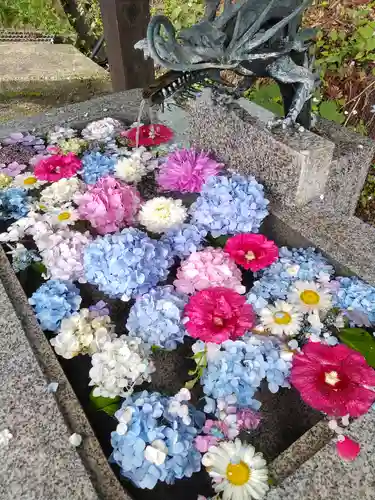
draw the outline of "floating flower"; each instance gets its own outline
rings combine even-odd
[[[87,141],[84,140],[79,138],[74,137],[72,138],[65,139],[63,140],[59,140],[57,145],[59,153],[65,155],[69,153],[75,153],[73,154],[78,155],[80,154],[85,150],[88,145]]]
[[[106,303],[106,302],[102,301],[102,300],[91,306],[89,306],[89,309],[91,317],[108,316],[109,316],[109,309]]]
[[[273,335],[278,335],[295,336],[300,332],[303,316],[297,307],[284,301],[277,300],[274,305],[269,305],[260,311],[260,320],[263,327]]]
[[[144,233],[134,228],[124,230],[119,234],[96,238],[92,243],[85,248],[84,262],[87,281],[97,286],[111,298],[120,298],[126,301],[135,296],[146,293],[167,277],[169,268],[172,263],[167,246],[158,241],[151,239]]]
[[[16,132],[11,134],[6,138],[1,141],[5,145],[20,145],[26,147],[32,148],[36,151],[41,151],[45,149],[45,145],[43,139],[30,134],[28,133]]]
[[[118,396],[126,397],[132,394],[135,386],[151,380],[151,375],[155,370],[153,363],[149,358],[149,351],[145,349],[141,340],[136,338],[130,339],[124,335],[106,341],[100,346],[100,350],[92,355],[92,367],[89,372],[90,380],[89,386],[95,386],[92,394],[96,397],[100,396],[111,398]]]
[[[184,313],[185,317],[184,322],[189,335],[194,338],[198,338],[206,342],[213,342],[219,344],[229,339],[234,340],[242,336],[254,326],[255,315],[251,306],[246,303],[246,299],[233,290],[222,287],[215,287],[200,291],[190,298],[189,302],[185,307]]]
[[[75,155],[71,153],[65,155],[53,155],[40,160],[36,165],[34,169],[34,174],[38,179],[53,182],[57,181],[63,178],[69,178],[74,176],[81,168],[82,164],[80,159]]]
[[[134,394],[124,402],[122,408],[114,414],[119,422],[116,430],[111,436],[113,451],[111,459],[120,466],[121,475],[132,481],[139,488],[153,489],[159,480],[173,485],[175,480],[190,476],[201,469],[201,455],[193,445],[194,439],[200,431],[204,422],[204,415],[178,396],[172,397],[163,396],[158,393],[143,392]],[[178,411],[170,413],[169,409],[176,406],[187,407],[181,418]]]
[[[187,217],[187,210],[183,205],[181,200],[175,200],[171,198],[162,197],[158,197],[147,201],[142,205],[139,214],[139,221],[148,231],[156,233],[161,233],[181,225]]]
[[[33,189],[37,189],[41,186],[46,183],[46,181],[42,181],[37,178],[33,173],[29,172],[25,172],[23,173],[18,175],[14,178],[13,182],[13,186],[16,187],[22,188],[28,190]]]
[[[339,277],[335,280],[339,285],[337,289],[333,294],[333,306],[342,309],[352,322],[359,326],[361,326],[369,322],[375,325],[375,287],[361,280],[357,277]]]
[[[47,139],[49,144],[55,144],[63,140],[70,139],[76,136],[77,135],[77,131],[75,129],[68,127],[55,126],[53,130],[49,131],[47,135]]]
[[[23,244],[17,243],[15,248],[10,247],[12,249],[6,253],[11,254],[12,258],[12,266],[15,272],[17,273],[26,269],[35,262],[40,262],[41,259],[34,250],[30,250],[26,248]]]
[[[137,145],[137,134],[138,126],[124,133],[123,136],[127,138],[131,147],[137,146],[142,146],[147,147],[159,145],[168,142],[173,138],[174,134],[172,130],[164,125],[159,124],[155,125],[143,125],[139,127],[139,139]]]
[[[153,289],[148,293],[138,297],[135,303],[130,310],[126,325],[130,336],[141,338],[144,342],[150,346],[156,346],[170,350],[176,349],[179,343],[183,343],[183,339],[186,331],[181,321],[183,313],[187,300],[186,296],[175,292],[173,286],[165,286]]]
[[[102,177],[94,186],[89,186],[86,192],[82,195],[78,195],[75,199],[78,204],[78,211],[82,219],[88,220],[97,231],[101,234],[116,232],[126,226],[134,224],[136,215],[140,206],[141,200],[138,191],[133,187],[122,183],[111,177]]]
[[[183,262],[177,272],[177,278],[173,283],[177,290],[183,293],[192,294],[198,291],[213,287],[223,287],[231,289],[242,295],[246,292],[246,287],[241,284],[242,276],[241,272],[232,259],[220,248],[208,247],[201,251],[193,253]]]
[[[53,208],[46,213],[46,217],[50,224],[56,227],[65,227],[73,224],[79,219],[79,215],[77,210],[70,205],[66,205],[58,208]]]
[[[41,191],[40,203],[45,205],[46,207],[55,206],[60,206],[72,202],[76,194],[83,192],[85,188],[83,183],[76,177],[72,177],[67,179],[63,178],[53,183],[49,186],[45,188]]]
[[[93,354],[103,348],[103,346],[113,338],[114,325],[111,325],[111,320],[109,316],[100,316],[96,317],[87,309],[81,309],[81,310],[62,320],[60,328],[57,335],[49,341],[53,347],[57,354],[66,359],[71,359],[80,354]]]
[[[154,170],[158,162],[143,146],[132,150],[130,156],[126,157],[119,157],[115,167],[115,173],[116,177],[128,183],[137,183],[150,171]]]
[[[312,282],[298,281],[293,284],[289,297],[289,301],[297,306],[302,312],[311,313],[322,311],[327,311],[331,306],[332,301],[331,296],[329,293],[316,283]]]
[[[55,331],[60,327],[62,319],[70,316],[73,312],[77,311],[81,302],[81,298],[79,294],[79,289],[71,282],[56,280],[49,280],[38,288],[29,299],[29,303],[33,306],[36,316],[43,330]]]
[[[194,225],[185,223],[180,226],[169,230],[164,233],[161,238],[161,241],[170,248],[170,253],[180,258],[188,257],[189,255],[202,249],[207,235],[207,230],[201,227]]]
[[[14,161],[6,165],[5,163],[1,164],[0,165],[0,172],[5,175],[12,177],[15,177],[25,170],[27,168],[27,164],[21,164],[16,161]]]
[[[11,219],[17,220],[26,216],[30,209],[30,199],[27,195],[26,190],[19,188],[9,188],[5,190],[0,190],[0,219],[6,220]]]
[[[367,412],[375,400],[375,391],[370,389],[375,386],[375,371],[369,366],[363,356],[344,345],[338,345],[333,347],[318,343],[309,342],[302,348],[302,352],[294,355],[291,376],[291,382],[300,393],[303,400],[313,408],[333,416],[342,416],[349,415],[353,417],[357,417]]]
[[[123,124],[119,121],[110,117],[108,117],[95,121],[94,121],[89,124],[82,130],[81,134],[84,139],[88,141],[108,142],[112,141],[115,136],[124,128]]]
[[[204,183],[209,177],[217,174],[222,169],[223,164],[217,162],[204,152],[199,152],[194,149],[182,149],[171,153],[166,159],[165,163],[161,165],[158,177],[158,184],[163,190],[170,191],[178,191],[183,193],[188,192],[200,192]]]
[[[340,436],[343,438],[337,441],[336,445],[336,449],[339,456],[343,459],[347,461],[352,461],[356,459],[360,452],[361,448],[359,444],[346,436]]]
[[[0,189],[8,188],[12,183],[12,177],[3,173],[0,173]]]
[[[246,177],[238,175],[233,175],[230,177],[224,176],[210,177],[202,188],[201,194],[191,208],[192,222],[201,225],[215,237],[240,233],[258,232],[262,222],[268,213],[267,206],[269,202],[264,197],[263,186],[257,182],[253,177]]]
[[[227,252],[236,263],[246,269],[255,272],[269,266],[277,260],[278,256],[278,248],[273,241],[269,240],[264,236],[260,234],[238,234],[228,239],[223,250]]]
[[[114,173],[115,165],[115,161],[112,157],[104,155],[99,152],[91,152],[84,155],[82,159],[82,170],[81,174],[83,179],[86,184],[94,184],[100,179],[104,177],[112,175]]]
[[[226,500],[251,499],[259,500],[264,497],[269,489],[268,480],[268,470],[262,453],[256,453],[254,447],[249,444],[243,444],[238,438],[233,442],[224,442],[210,448],[208,452],[202,457],[202,463],[206,468],[213,481],[213,486],[216,493],[221,493]]]

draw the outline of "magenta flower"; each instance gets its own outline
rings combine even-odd
[[[349,437],[345,436],[342,440],[339,440],[336,444],[336,449],[338,454],[343,460],[348,461],[353,461],[359,455],[360,451],[360,445]]]
[[[65,155],[54,155],[43,158],[38,162],[34,168],[34,174],[38,179],[53,182],[57,181],[63,178],[69,178],[74,176],[82,166],[82,162],[77,156],[72,153]]]
[[[194,149],[181,149],[172,153],[167,157],[166,161],[160,168],[160,172],[157,180],[160,187],[164,190],[168,191],[191,192],[200,192],[203,185],[210,176],[214,176],[222,169],[223,164],[217,162],[204,152],[199,152]]]

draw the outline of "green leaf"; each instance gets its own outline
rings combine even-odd
[[[40,262],[33,262],[31,265],[32,268],[37,272],[41,274],[46,273],[46,268],[44,264]]]
[[[329,38],[333,41],[337,41],[338,37],[338,33],[337,30],[333,29],[329,35]]]
[[[369,24],[364,26],[359,27],[357,31],[358,31],[359,35],[366,39],[372,38],[374,31],[374,30]]]
[[[326,101],[322,102],[319,108],[319,112],[320,116],[327,119],[342,124],[345,120],[345,118],[343,114],[338,111],[338,107],[336,102],[332,100],[328,101]]]
[[[93,389],[90,393],[90,401],[96,410],[104,410],[106,407],[115,405],[116,403],[117,409],[120,405],[121,398],[118,396],[115,398],[108,398],[99,396],[97,397],[93,395]]]
[[[192,390],[193,389],[195,385],[198,380],[199,377],[198,377],[196,378],[195,378],[191,380],[186,382],[185,384],[185,388],[190,389],[188,390]]]
[[[188,373],[189,376],[192,376],[196,374],[197,370],[196,369],[194,370],[189,370]]]
[[[365,358],[368,364],[374,368],[375,368],[375,340],[372,334],[365,330],[360,328],[344,328],[338,331],[338,335],[341,341],[342,342],[349,347],[362,354]]]

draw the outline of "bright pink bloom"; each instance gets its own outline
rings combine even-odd
[[[163,143],[169,142],[173,137],[174,133],[171,129],[164,125],[158,124],[153,125],[144,125],[140,127],[139,136],[139,146],[149,147],[159,145]],[[136,127],[128,131],[121,133],[122,136],[127,138],[131,147],[135,147],[136,143],[137,127]]]
[[[181,265],[177,272],[176,279],[173,284],[179,292],[191,294],[198,290],[202,290],[211,287],[223,287],[232,289],[241,294],[246,293],[246,287],[241,284],[242,276],[241,271],[226,253],[220,248],[208,247],[202,251],[192,253]]]
[[[255,320],[255,315],[252,306],[246,303],[246,298],[240,295],[236,292],[230,289],[222,287],[215,287],[201,291],[192,296],[189,301],[184,310],[184,315],[187,320],[185,326],[190,336],[201,340],[205,342],[211,342],[219,344],[227,340],[235,340],[243,335],[254,326]]]
[[[239,431],[246,430],[252,430],[256,429],[259,425],[261,420],[260,414],[250,409],[242,409],[237,412],[237,426]]]
[[[82,162],[75,154],[71,153],[65,155],[53,155],[40,160],[34,168],[34,173],[37,178],[41,180],[46,180],[50,182],[55,182],[63,178],[69,178],[75,175],[82,167]]]
[[[190,192],[200,192],[203,185],[208,178],[217,174],[222,169],[223,165],[217,162],[204,152],[199,152],[194,149],[181,149],[170,154],[167,158],[165,163],[161,165],[159,175],[157,180],[160,187],[164,190],[169,191]]]
[[[362,355],[344,345],[330,346],[318,343],[310,342],[303,347],[302,352],[294,356],[291,373],[291,382],[300,393],[303,400],[312,407],[334,417],[349,415],[353,417],[357,417],[367,412],[375,400],[375,392],[368,387],[375,387],[375,371],[367,363]]]
[[[125,227],[135,223],[135,219],[141,203],[140,193],[133,187],[116,180],[112,177],[108,176],[98,180],[96,184],[89,186],[84,194],[78,194],[74,200],[78,205],[78,211],[81,218],[90,221],[91,225],[101,234],[113,233]]]
[[[344,440],[336,442],[336,449],[339,456],[343,459],[347,461],[353,461],[359,455],[360,451],[360,445],[348,437],[345,436]]]
[[[236,263],[246,269],[250,269],[253,273],[271,265],[278,259],[278,248],[273,241],[260,234],[238,234],[228,239],[223,251],[227,252]]]

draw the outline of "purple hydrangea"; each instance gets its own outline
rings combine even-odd
[[[10,189],[0,190],[0,219],[6,220],[11,219],[17,220],[27,215],[30,209],[30,198],[27,194],[26,190],[19,188],[8,188]]]
[[[333,292],[333,305],[345,311],[346,315],[351,322],[359,326],[368,325],[367,317],[371,324],[375,324],[375,287],[361,280],[357,277],[339,277],[335,280],[339,283],[339,288]]]
[[[5,145],[21,145],[25,147],[33,148],[37,152],[43,151],[46,148],[44,140],[41,138],[28,133],[16,132],[11,134],[1,142]]]
[[[169,246],[171,254],[180,258],[188,257],[191,253],[196,252],[202,249],[204,245],[205,238],[207,235],[207,230],[203,227],[190,224],[182,224],[180,227],[169,230],[162,236],[161,241]]]
[[[84,155],[82,159],[82,170],[81,174],[83,179],[86,184],[94,184],[101,178],[110,175],[114,173],[115,161],[114,159],[99,152],[91,152]]]

